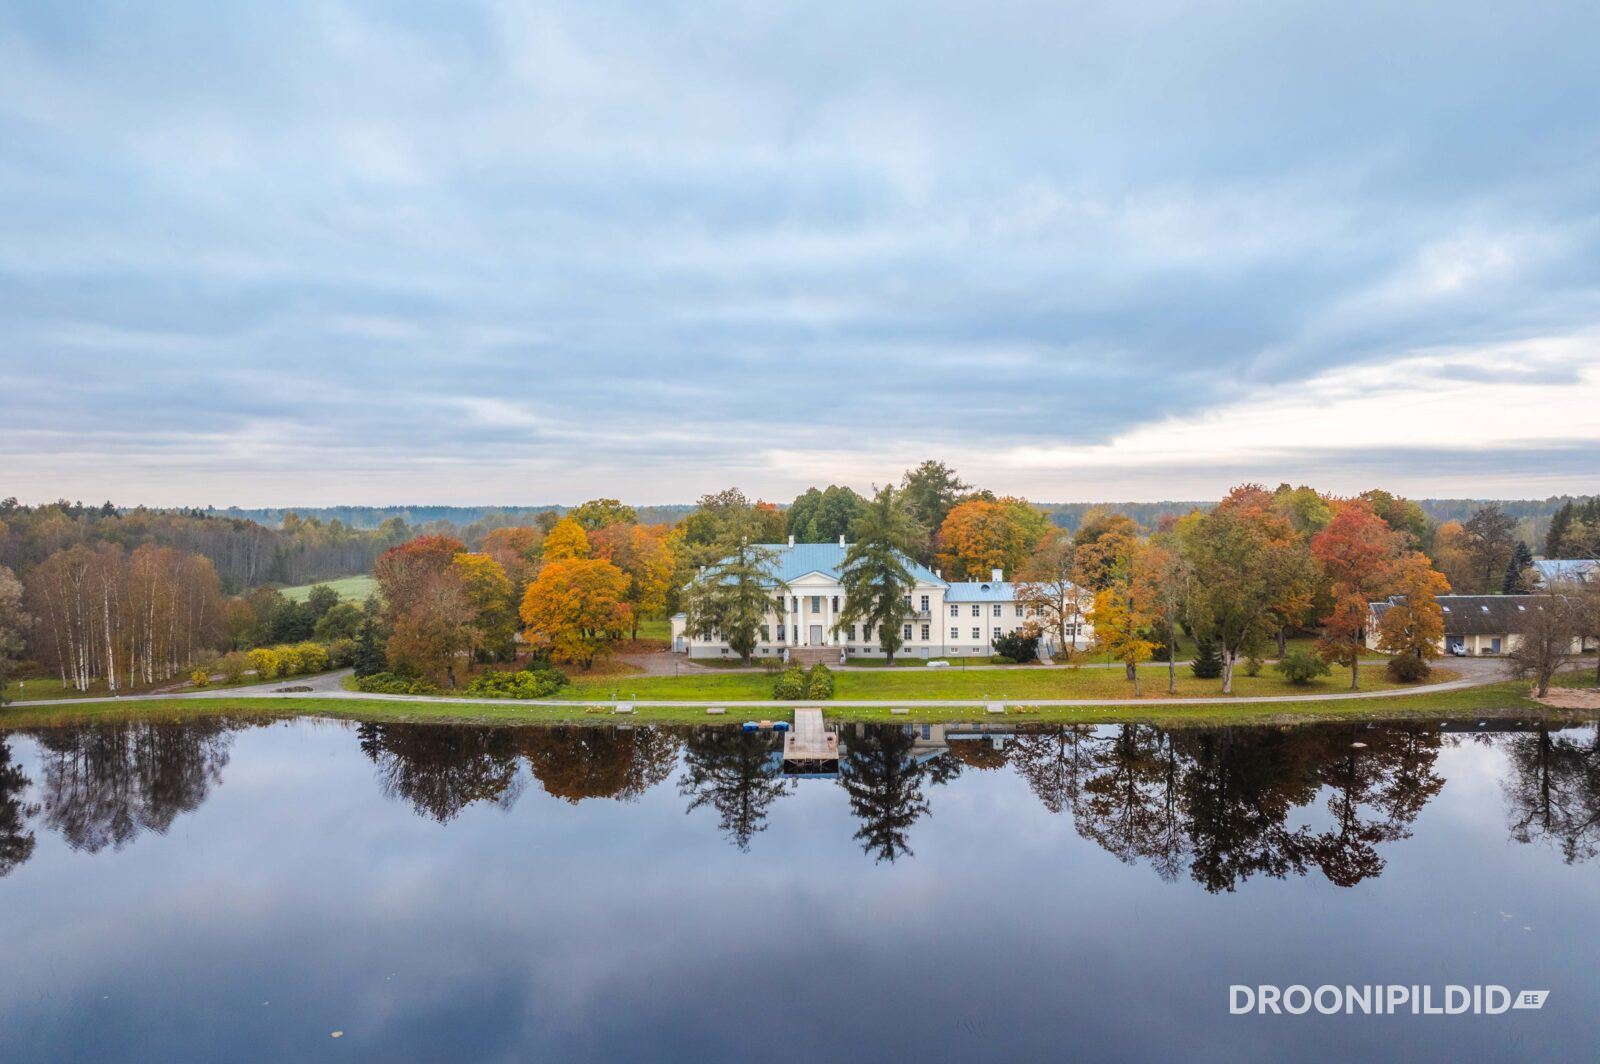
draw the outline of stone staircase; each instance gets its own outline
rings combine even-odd
[[[840,663],[840,647],[789,647],[789,659],[791,664],[799,664],[806,667],[816,664],[823,664],[833,667]]]

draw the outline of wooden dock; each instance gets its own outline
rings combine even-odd
[[[813,708],[796,709],[794,727],[784,735],[783,769],[787,772],[832,772],[837,770],[839,758],[839,742],[837,734],[825,729],[822,710]]]

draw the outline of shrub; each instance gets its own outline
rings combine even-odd
[[[543,682],[549,684],[553,690],[568,684],[569,680],[566,674],[554,666],[547,660],[530,661],[522,671],[542,678]]]
[[[473,696],[495,698],[539,699],[548,697],[567,683],[566,675],[546,666],[531,670],[515,672],[484,672],[472,680],[466,688],[466,693]]]
[[[329,658],[326,650],[319,644],[312,642],[302,642],[295,644],[275,648],[283,663],[282,675],[293,675],[325,671],[328,667]]]
[[[1195,655],[1190,666],[1194,677],[1202,679],[1214,679],[1222,676],[1223,662],[1217,643],[1208,639],[1197,640]]]
[[[1329,664],[1321,658],[1307,650],[1296,648],[1288,652],[1274,667],[1289,683],[1301,686],[1309,684],[1315,678],[1329,675],[1331,671]]]
[[[1431,667],[1428,662],[1413,654],[1407,653],[1392,657],[1386,665],[1386,673],[1391,681],[1403,683],[1416,683],[1427,679],[1431,673]]]
[[[343,638],[335,640],[327,646],[327,654],[329,665],[336,668],[348,667],[354,663],[356,651],[356,643],[354,639]]]
[[[426,679],[404,677],[387,672],[380,672],[356,679],[357,690],[370,693],[428,695],[440,693],[438,687]]]
[[[247,655],[251,667],[259,679],[268,680],[275,678],[281,674],[282,662],[279,656],[273,649],[259,647],[249,651]]]
[[[208,669],[204,668],[197,668],[191,673],[190,680],[193,686],[198,687],[207,687],[210,681],[210,674]]]
[[[805,690],[805,698],[818,700],[831,699],[834,693],[834,677],[831,671],[826,665],[819,663],[812,667],[806,679]]]
[[[247,670],[253,666],[248,654],[238,651],[234,651],[225,655],[220,659],[219,668],[223,676],[224,681],[231,684],[240,682]]]
[[[1037,657],[1039,638],[1038,634],[1025,634],[1021,629],[1001,636],[993,641],[995,657],[1005,657],[1011,659],[1009,663],[1032,660]]]
[[[1254,654],[1247,656],[1244,667],[1245,674],[1250,677],[1254,677],[1259,676],[1264,664],[1261,658]]]
[[[799,665],[791,665],[783,670],[778,676],[774,684],[773,698],[783,700],[798,700],[805,697],[807,686],[807,675]]]

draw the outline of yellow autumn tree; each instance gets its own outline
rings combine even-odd
[[[547,563],[524,594],[520,610],[526,640],[535,648],[548,650],[554,660],[581,665],[586,671],[630,627],[633,612],[625,600],[630,578],[608,560],[583,558],[561,558]]]
[[[579,558],[588,558],[591,553],[591,545],[588,535],[578,522],[570,518],[564,518],[555,524],[544,540],[542,552],[543,559],[548,562]]]
[[[510,650],[517,623],[513,586],[503,566],[489,555],[480,553],[461,553],[452,558],[451,569],[459,580],[471,612],[468,634],[469,663],[483,652],[504,653]]]
[[[1147,548],[1136,539],[1123,540],[1123,548],[1112,560],[1106,585],[1096,593],[1091,618],[1095,635],[1095,649],[1125,664],[1128,679],[1133,682],[1135,697],[1141,693],[1137,665],[1151,658],[1158,645],[1145,634],[1157,619],[1151,583],[1137,578],[1143,566],[1141,557]]]
[[[1134,686],[1135,697],[1141,693],[1137,666],[1152,657],[1157,645],[1143,634],[1155,618],[1136,601],[1132,588],[1126,583],[1118,582],[1097,593],[1091,617],[1094,628],[1095,650],[1123,663]]]

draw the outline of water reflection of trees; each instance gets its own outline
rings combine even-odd
[[[1510,770],[1502,785],[1508,802],[1511,836],[1520,843],[1545,842],[1557,847],[1568,865],[1590,860],[1600,853],[1600,728],[1558,735],[1541,726],[1536,731],[1514,737],[1508,747]]]
[[[781,774],[781,744],[777,736],[738,729],[713,727],[697,729],[687,736],[684,746],[684,773],[678,784],[681,795],[691,798],[686,812],[709,806],[719,814],[719,827],[741,851],[749,851],[752,837],[765,829],[770,807],[779,797],[794,790],[795,782]]]
[[[27,830],[27,821],[38,813],[38,806],[25,803],[24,799],[31,782],[19,765],[13,763],[10,745],[5,737],[0,736],[0,878],[30,859],[37,841],[32,831]]]
[[[575,804],[585,798],[615,798],[632,801],[669,777],[676,764],[680,741],[676,733],[656,728],[609,728],[566,726],[521,728],[517,740],[532,772],[549,794]]]
[[[940,785],[958,776],[962,765],[944,749],[919,749],[912,728],[892,726],[860,726],[846,737],[840,763],[840,777],[849,797],[850,808],[860,823],[854,838],[861,843],[864,851],[882,863],[911,855],[908,832],[914,823],[931,811],[923,789],[924,784]]]
[[[363,723],[358,729],[360,748],[376,765],[385,796],[409,802],[418,813],[444,824],[453,819],[467,806],[475,802],[489,802],[509,810],[520,794],[518,747],[510,730],[451,725],[384,723]]]
[[[42,768],[41,795],[44,825],[60,833],[72,848],[95,852],[106,848],[121,849],[144,830],[165,834],[177,815],[198,808],[227,765],[235,725],[223,720],[198,720],[179,723],[117,723],[52,729],[33,733],[40,747]]]
[[[1015,738],[1009,748],[1012,764],[1049,810],[1072,813],[1078,832],[1127,863],[1146,862],[1166,880],[1185,873],[1211,891],[1231,890],[1248,877],[1302,875],[1313,865],[1333,882],[1349,886],[1379,873],[1384,865],[1376,846],[1406,837],[1421,808],[1444,784],[1433,768],[1440,743],[1438,731],[1402,726],[1361,727],[1337,726],[1288,729],[1252,728],[1168,732],[1132,724],[1102,729],[1078,726],[1039,729]],[[1291,820],[1295,811],[1309,806],[1325,791],[1330,825],[1321,830]]]

